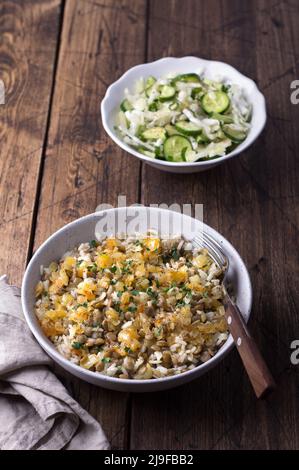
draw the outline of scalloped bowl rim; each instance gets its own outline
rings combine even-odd
[[[205,59],[193,56],[178,57],[165,57],[152,62],[135,65],[129,69],[119,78],[109,86],[101,103],[101,114],[103,126],[106,132],[117,145],[129,153],[147,162],[152,164],[174,168],[175,167],[187,167],[212,166],[231,158],[239,154],[250,146],[258,137],[261,133],[266,123],[266,105],[265,98],[253,80],[240,72],[231,65],[224,62]],[[146,74],[144,72],[147,68],[150,76],[150,70],[151,66],[167,62],[186,61],[193,60],[198,61],[198,66],[206,66],[210,64],[216,64],[222,67],[226,71],[238,75],[242,82],[246,81],[251,87],[255,94],[255,98],[259,101],[259,113],[261,113],[261,122],[256,128],[252,127],[246,139],[231,152],[219,158],[196,162],[170,162],[162,160],[150,158],[131,147],[121,140],[113,130],[109,124],[106,108],[113,93],[125,80],[140,69],[140,78]]]

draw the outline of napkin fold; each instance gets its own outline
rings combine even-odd
[[[84,410],[69,394],[66,389],[49,368],[54,364],[33,337],[23,317],[20,298],[20,288],[8,285],[6,276],[1,276],[0,281],[0,424],[0,450],[57,450],[61,449],[74,450],[101,450],[109,448],[109,444],[99,423]]]

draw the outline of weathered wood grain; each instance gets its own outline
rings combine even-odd
[[[67,1],[64,10],[63,24],[50,125],[46,150],[34,245],[36,247],[58,228],[74,219],[94,211],[99,203],[117,204],[117,194],[125,194],[129,204],[138,201],[139,187],[139,165],[137,161],[119,150],[106,136],[100,122],[100,102],[109,84],[115,80],[128,68],[143,61],[145,45],[145,2],[127,0],[116,2],[109,0],[100,2],[84,1]],[[125,447],[127,438],[125,427],[128,421],[128,395],[107,391],[73,380],[75,397],[101,422],[113,447]]]
[[[60,0],[46,0],[42,1],[2,1],[0,5],[0,78],[5,84],[5,104],[0,105],[0,236],[1,240],[0,257],[1,274],[7,273],[11,282],[20,284],[25,266],[30,242],[31,230],[42,151],[45,137],[53,74],[59,26]]]
[[[250,270],[254,291],[254,301],[251,324],[254,334],[278,381],[278,389],[268,401],[257,402],[235,351],[206,377],[192,384],[167,393],[156,394],[154,408],[152,397],[134,397],[132,405],[131,448],[290,448],[298,447],[299,435],[291,417],[298,412],[295,393],[295,374],[288,376],[289,388],[285,389],[284,382],[289,364],[289,347],[291,339],[298,338],[298,295],[296,285],[298,238],[298,167],[295,154],[299,139],[294,128],[299,109],[289,103],[289,81],[296,78],[296,40],[298,33],[295,26],[299,11],[294,5],[290,11],[287,3],[271,1],[201,1],[200,8],[191,0],[184,2],[184,15],[181,14],[181,6],[175,1],[159,2],[154,0],[150,2],[148,60],[168,55],[180,56],[189,54],[228,62],[256,80],[265,93],[268,102],[269,120],[265,132],[255,145],[240,157],[214,170],[189,176],[164,174],[144,165],[142,169],[142,202],[147,203],[204,203],[204,221],[216,228],[234,244],[245,260]],[[283,408],[279,406],[277,398],[283,391],[285,399]],[[293,426],[287,426],[286,415]],[[274,412],[271,399],[277,406]]]
[[[100,103],[108,85],[121,75],[126,69],[143,60],[144,54],[145,24],[145,3],[138,1],[121,1],[116,3],[109,0],[101,3],[85,1],[67,2],[65,8],[53,105],[45,162],[35,241],[35,246],[39,245],[47,236],[61,226],[76,218],[91,212],[101,203],[116,204],[118,194],[126,194],[129,203],[137,202],[139,187],[139,165],[137,161],[118,149],[106,135],[101,125],[100,114]]]

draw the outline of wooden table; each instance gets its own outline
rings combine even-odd
[[[20,285],[25,267],[33,252],[47,237],[64,224],[91,212],[102,202],[116,204],[118,194],[126,195],[128,203],[204,203],[204,221],[217,229],[235,245],[247,263],[254,288],[254,299],[251,328],[278,382],[277,390],[265,401],[256,401],[235,350],[218,367],[197,381],[168,392],[151,394],[127,394],[103,390],[68,376],[67,381],[76,399],[101,423],[114,448],[155,449],[294,449],[299,447],[299,366],[291,366],[291,341],[299,338],[298,287],[299,169],[295,156],[299,149],[299,106],[290,103],[290,82],[299,77],[299,4],[294,0],[183,0],[48,0],[6,1],[0,2],[0,76],[6,87],[6,105],[0,105],[0,208],[1,212],[0,259],[1,273],[7,273],[11,282]],[[105,134],[101,125],[100,102],[108,85],[133,65],[169,55],[176,56],[193,55],[228,62],[256,81],[267,98],[268,118],[266,129],[256,143],[241,156],[211,171],[188,176],[165,174],[142,164],[119,149]]]

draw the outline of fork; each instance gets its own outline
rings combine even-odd
[[[267,393],[275,388],[275,382],[269,369],[256,344],[249,331],[238,306],[234,303],[229,295],[225,286],[225,280],[229,267],[229,259],[218,242],[204,231],[202,239],[196,236],[192,241],[194,248],[206,248],[211,258],[222,272],[223,276],[224,301],[225,315],[228,326],[246,371],[248,375],[256,395],[259,398],[264,397]]]

